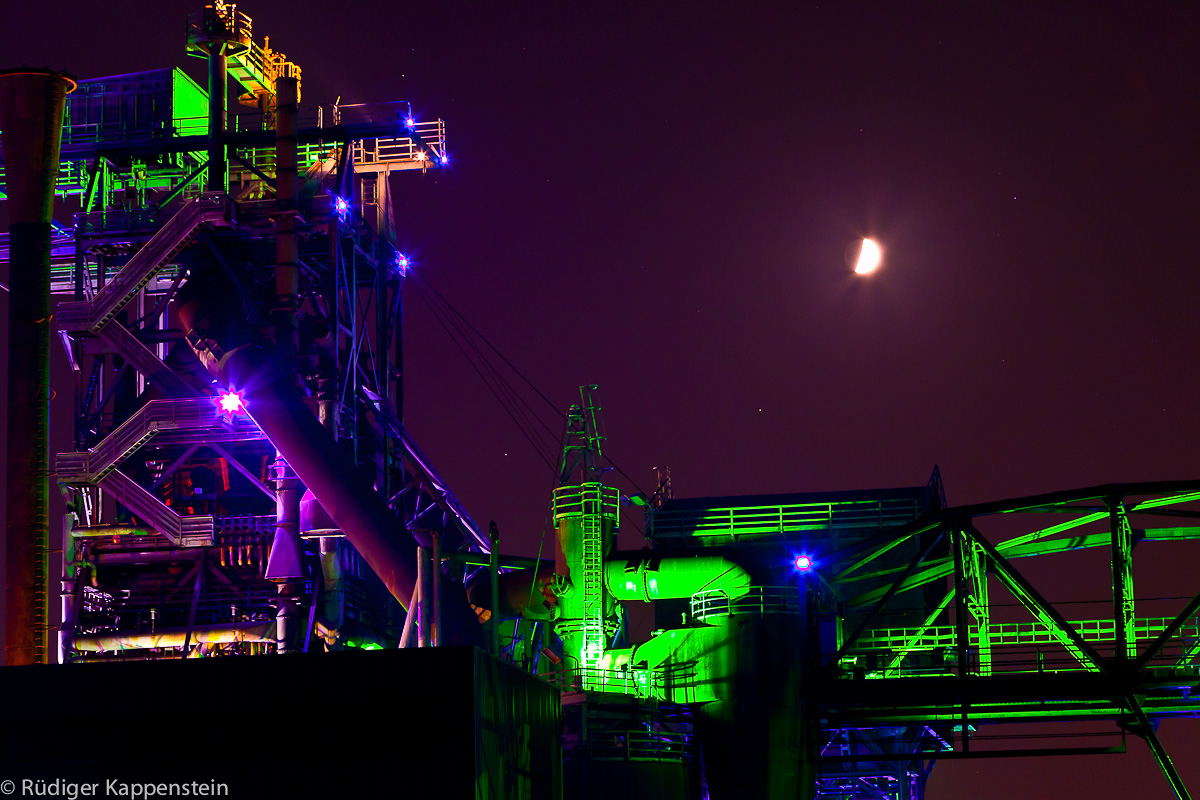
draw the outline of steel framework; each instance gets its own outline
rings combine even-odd
[[[402,609],[379,594],[370,569],[316,500],[290,512],[275,506],[299,501],[292,469],[244,409],[229,414],[218,403],[226,387],[206,374],[193,353],[225,352],[244,342],[218,341],[182,324],[179,310],[189,303],[230,305],[249,324],[291,325],[296,346],[288,373],[340,450],[390,506],[410,536],[437,538],[443,552],[488,550],[488,541],[403,428],[398,334],[407,261],[397,246],[389,188],[391,173],[442,168],[447,162],[443,120],[414,120],[410,104],[286,106],[299,98],[300,68],[253,37],[252,21],[233,5],[217,2],[188,17],[187,52],[209,62],[209,91],[175,68],[81,81],[66,107],[56,194],[79,199],[72,228],[57,226],[52,237],[50,287],[61,298],[54,321],[75,377],[74,452],[58,455],[57,476],[71,510],[64,533],[62,660],[273,650],[280,638],[275,615],[310,616],[299,649],[317,646],[316,630],[329,647],[376,645],[400,638]],[[291,581],[267,578],[281,529],[311,540]],[[277,295],[285,221],[296,240],[292,295]],[[225,112],[226,75],[246,110]],[[7,234],[0,234],[0,262],[9,258]],[[293,156],[299,175],[281,172]]]

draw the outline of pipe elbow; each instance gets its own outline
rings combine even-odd
[[[746,595],[752,584],[750,574],[743,566],[722,555],[692,555],[658,556],[648,551],[640,554],[623,555],[619,553],[607,561],[604,568],[605,585],[618,600],[641,600],[647,602],[655,600],[688,598],[701,591],[721,591],[732,599]]]

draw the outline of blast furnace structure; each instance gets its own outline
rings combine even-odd
[[[66,663],[61,670],[5,670],[9,765],[32,769],[72,760],[87,775],[118,767],[131,753],[117,742],[63,753],[52,745],[80,695],[111,703],[119,686],[203,693],[194,676],[276,696],[363,679],[356,702],[420,719],[458,719],[472,734],[451,771],[475,797],[606,797],[921,798],[933,763],[946,758],[1123,751],[1128,733],[1147,740],[1177,797],[1188,796],[1155,731],[1162,717],[1195,715],[1200,597],[1136,616],[1131,553],[1136,542],[1196,540],[1200,482],[1113,485],[950,509],[938,474],[917,488],[678,500],[665,472],[653,496],[624,496],[607,484],[596,386],[585,386],[568,413],[553,509],[556,561],[500,556],[494,529],[483,534],[402,426],[401,292],[410,263],[397,244],[391,200],[391,173],[435,171],[448,165],[445,123],[415,118],[408,103],[301,106],[301,69],[255,38],[249,17],[219,1],[188,18],[186,52],[205,61],[205,87],[177,68],[77,81],[42,69],[0,75],[10,231],[0,242],[12,274],[6,655],[9,664]],[[1013,562],[1106,553],[1106,614],[1070,620]],[[73,446],[53,459],[53,479],[68,501],[62,526],[47,522],[47,362],[51,339],[63,346],[74,378]],[[428,738],[322,738],[328,748],[354,746],[363,784],[384,792],[405,769],[428,776]],[[624,514],[644,513],[651,548],[619,551],[615,533]],[[623,605],[655,602],[656,632],[634,642]],[[61,549],[61,625],[51,631],[46,568]],[[1060,726],[1020,747],[988,733],[1026,722]],[[121,697],[130,741],[145,710],[132,688]],[[265,765],[253,784],[263,797],[284,788]],[[445,795],[448,772],[408,788]],[[1029,521],[1022,531],[982,532],[993,520]],[[283,701],[270,706],[272,719],[305,722]],[[1062,747],[1059,735],[1111,739]],[[48,685],[55,702],[37,704]]]

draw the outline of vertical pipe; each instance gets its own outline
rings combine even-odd
[[[276,142],[276,290],[275,325],[277,352],[282,372],[293,370],[298,341],[297,313],[299,290],[298,239],[296,228],[296,204],[298,171],[297,158],[297,108],[298,82],[296,77],[281,77],[275,80],[276,108],[275,120]]]
[[[280,452],[276,450],[276,460],[272,465],[276,491],[276,520],[273,541],[263,576],[269,580],[284,580],[301,579],[305,577],[303,563],[304,546],[300,536],[300,504],[305,488]]]
[[[279,451],[273,467],[276,480],[276,527],[264,577],[277,582],[277,618],[278,652],[286,653],[303,651],[306,634],[303,624],[306,618],[300,600],[303,590],[303,545],[299,533],[300,503],[304,487]]]
[[[396,418],[400,423],[400,427],[404,428],[404,278],[402,274],[396,283],[396,336],[392,341],[392,345],[395,349],[392,361],[396,365],[395,382],[394,388],[396,400]]]
[[[433,532],[432,536],[431,561],[431,568],[432,574],[431,581],[433,614],[432,637],[432,646],[440,646],[442,640],[441,633],[442,622],[441,615],[441,573],[440,540],[441,532]]]
[[[413,593],[406,611],[405,621],[399,646],[401,648],[407,648],[411,639],[412,634],[416,626],[415,623],[417,615],[420,585],[417,582],[414,586]]]
[[[499,636],[500,632],[499,579],[499,566],[498,527],[495,521],[490,521],[489,526],[490,551],[489,556],[489,562],[491,585],[491,652],[496,658],[500,656]]]
[[[228,192],[228,181],[225,147],[227,78],[227,61],[224,42],[211,42],[208,63],[208,83],[209,107],[207,192]]]
[[[51,221],[55,183],[58,173],[65,95],[74,88],[74,82],[65,75],[48,71],[16,70],[0,75],[0,124],[2,128],[10,226],[9,353],[6,542],[6,664],[46,663],[48,616],[47,598],[48,518],[48,430]]]
[[[433,596],[431,581],[430,556],[429,548],[418,547],[417,576],[417,582],[418,588],[416,593],[418,598],[417,608],[418,642],[419,647],[430,647],[430,636]]]
[[[360,456],[360,436],[358,390],[360,386],[358,368],[360,357],[359,345],[360,341],[360,315],[359,304],[361,300],[359,289],[357,270],[357,250],[352,237],[349,255],[350,260],[348,286],[348,306],[351,316],[351,342],[350,353],[353,359],[347,363],[345,379],[348,386],[343,387],[343,396],[350,399],[349,411],[352,417],[350,429],[352,433],[351,448],[356,471],[361,465]]]
[[[75,559],[75,542],[72,533],[74,518],[74,512],[69,508],[63,516],[62,529],[62,564],[60,576],[60,603],[62,624],[59,632],[58,653],[58,663],[66,664],[72,630],[71,622],[73,618],[75,579],[76,568],[72,565]]]
[[[389,337],[387,327],[388,305],[387,301],[388,289],[387,273],[391,266],[378,259],[376,273],[373,290],[376,320],[375,341],[375,386],[381,398],[381,409],[390,409],[389,375]],[[390,484],[389,436],[382,434],[375,454],[376,466],[375,486],[377,491],[384,497],[391,497]]]

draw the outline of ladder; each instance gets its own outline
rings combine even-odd
[[[601,530],[602,520],[599,495],[594,500],[590,498],[584,500],[584,513],[581,520],[582,528],[584,639],[583,658],[585,669],[599,660],[605,649],[604,614],[601,550]]]

